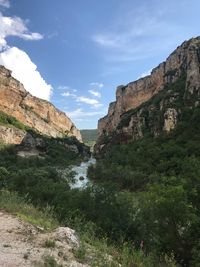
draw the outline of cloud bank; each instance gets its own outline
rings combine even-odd
[[[24,85],[25,89],[33,95],[42,99],[49,100],[52,92],[52,86],[45,81],[37,69],[37,67],[32,61],[26,52],[16,47],[10,47],[7,43],[6,37],[12,36],[20,38],[29,41],[35,41],[43,39],[43,35],[39,33],[35,32],[31,32],[27,27],[25,21],[18,17],[10,17],[4,16],[0,11],[0,52],[0,64],[12,71],[12,76],[18,80]],[[4,0],[0,0],[0,6],[3,6],[9,8],[10,4],[9,1]]]
[[[16,47],[12,47],[5,50],[4,52],[0,53],[0,64],[11,70],[12,70],[12,76],[18,80],[23,84],[27,91],[28,91],[33,95],[43,99],[49,100],[51,95],[52,89],[51,85],[47,84],[40,74],[37,69],[37,66],[32,62],[30,58],[25,52],[21,50]]]

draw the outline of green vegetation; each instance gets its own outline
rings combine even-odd
[[[55,166],[61,166],[65,167],[74,164],[72,165],[77,164],[83,160],[85,153],[85,156],[89,156],[89,148],[85,146],[85,145],[81,143],[74,137],[56,138],[42,137],[46,144],[47,148],[45,158],[45,163],[43,160],[43,166],[48,166],[46,165]],[[78,151],[78,153],[74,152],[69,148],[68,147],[72,145],[77,147]]]
[[[2,111],[0,111],[0,125],[12,127],[15,127],[22,130],[26,130],[31,129],[27,126],[26,126],[20,122],[14,117],[7,114]]]
[[[93,151],[94,146],[96,143],[98,134],[97,129],[92,129],[88,130],[81,130],[81,133],[83,141],[85,144],[86,145],[89,147],[90,147],[91,151]]]
[[[54,257],[49,255],[45,256],[44,255],[44,259],[43,262],[37,263],[33,266],[37,267],[63,267],[63,265],[57,264],[57,263]]]
[[[181,115],[181,121],[176,129],[168,135],[163,134],[156,138],[147,135],[145,138],[126,145],[121,145],[115,146],[100,159],[95,166],[89,169],[89,176],[103,187],[106,182],[107,194],[104,190],[100,199],[104,199],[104,211],[96,209],[99,217],[95,219],[106,232],[108,232],[112,239],[121,239],[134,242],[136,248],[139,248],[142,240],[144,244],[144,248],[147,254],[154,252],[157,255],[172,255],[181,266],[199,266],[199,262],[200,218],[200,134],[200,108],[190,108],[183,111]],[[111,188],[116,188],[115,194],[110,194],[108,187],[109,182]],[[106,223],[103,217],[106,212]],[[108,218],[113,216],[113,220]]]
[[[49,248],[55,248],[56,244],[55,245],[55,240],[51,240],[49,239],[45,241],[44,246],[44,247]]]
[[[90,142],[94,141],[92,142],[96,142],[98,133],[97,134],[97,129],[90,129],[86,130],[81,130],[81,133],[83,140],[84,143]]]
[[[131,196],[117,191],[115,187],[107,185],[103,186],[92,186],[82,190],[74,189],[70,189],[66,179],[62,177],[61,173],[56,170],[56,166],[49,166],[45,159],[35,158],[20,158],[15,155],[15,148],[12,146],[2,146],[0,152],[1,171],[0,172],[1,181],[0,208],[17,215],[21,218],[29,222],[47,229],[53,229],[57,224],[75,228],[80,235],[83,244],[76,254],[80,261],[90,262],[92,266],[107,266],[113,267],[118,266],[115,262],[125,263],[121,266],[127,266],[127,260],[131,261],[129,267],[132,267],[133,260],[138,261],[138,267],[143,265],[139,263],[140,247],[133,243],[127,236],[127,228],[131,233],[131,239],[134,234],[132,227],[132,217],[135,211],[131,209],[130,204],[135,206],[134,202]],[[141,262],[152,262],[151,267],[155,266],[153,262],[147,259],[150,257],[144,253]],[[127,252],[123,250],[126,238],[128,242],[127,245],[133,253],[126,254]],[[84,256],[84,249],[90,252],[92,247],[92,259]],[[112,262],[104,257],[110,254],[113,258]],[[157,263],[162,262],[161,257],[155,257]],[[72,162],[66,158],[66,163]]]
[[[30,200],[27,195],[24,197],[20,196],[16,193],[13,193],[6,190],[1,190],[0,193],[0,209],[4,210],[10,213],[17,215],[17,216],[25,221],[37,226],[39,226],[45,229],[53,229],[58,226],[58,222],[54,216],[52,211],[50,207],[47,206],[42,209],[37,208],[32,205]]]
[[[200,244],[200,108],[194,106],[195,97],[188,97],[183,101],[184,86],[185,82],[184,78],[175,85],[167,88],[149,102],[143,105],[143,110],[146,121],[145,135],[143,139],[127,144],[112,146],[97,163],[95,166],[91,166],[88,173],[94,183],[90,186],[81,190],[77,189],[70,189],[67,181],[69,177],[64,177],[57,169],[61,167],[66,167],[83,159],[77,154],[66,150],[64,146],[74,144],[74,139],[55,139],[45,138],[46,150],[43,158],[21,158],[16,155],[16,147],[0,145],[0,208],[13,212],[31,223],[38,224],[45,228],[52,228],[58,224],[68,226],[77,230],[81,237],[82,245],[75,253],[80,262],[89,262],[92,266],[115,267],[120,263],[122,267],[155,267],[172,267],[176,266],[191,267],[199,267],[200,258],[199,254]],[[164,98],[167,107],[180,108],[178,127],[168,135],[164,133],[155,138],[147,131],[155,120],[161,125],[159,119],[162,115],[157,107],[151,113],[148,111],[149,105],[158,107]],[[125,125],[136,110],[131,110],[121,122]],[[47,262],[45,266],[56,266],[54,260]],[[87,251],[92,251],[92,260],[87,257]],[[79,152],[83,151],[81,144],[77,143]],[[169,101],[173,95],[173,102]],[[179,96],[175,94],[179,91]]]
[[[132,244],[120,241],[123,243],[119,245],[116,244],[114,245],[109,242],[107,238],[97,238],[96,233],[97,229],[95,230],[96,226],[90,222],[82,223],[79,221],[75,226],[79,231],[81,238],[81,244],[79,248],[74,252],[76,257],[79,262],[83,263],[87,263],[93,267],[119,267],[119,263],[123,267],[156,267],[154,266],[163,267],[173,267],[178,266],[173,259],[173,257],[170,258],[166,256],[162,259],[153,254],[147,256],[144,251],[136,249]]]

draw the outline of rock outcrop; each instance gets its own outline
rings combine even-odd
[[[18,81],[12,77],[11,72],[2,66],[0,66],[0,110],[14,117],[22,123],[27,126],[28,126],[42,134],[53,137],[74,136],[80,141],[82,140],[80,132],[66,115],[66,114],[62,112],[55,108],[52,104],[47,101],[38,98],[33,96],[25,90],[24,86]]]
[[[0,140],[4,143],[9,144],[13,144],[15,145],[20,144],[26,135],[26,131],[19,129],[18,129],[14,127],[10,128],[12,127],[1,126],[0,124]]]
[[[99,136],[96,148],[97,153],[103,147],[106,142],[125,142],[128,140],[134,140],[142,137],[144,133],[144,129],[148,127],[155,137],[162,131],[168,132],[176,127],[181,110],[181,109],[172,104],[184,100],[182,104],[196,106],[200,103],[198,101],[200,90],[200,37],[197,37],[185,42],[180,46],[168,57],[166,61],[160,64],[159,66],[152,70],[151,75],[142,78],[125,86],[118,86],[116,93],[116,101],[110,104],[108,114],[98,122],[98,132]],[[175,83],[178,90],[169,87],[175,85]],[[157,101],[156,106],[153,100],[157,97]],[[157,114],[159,109],[160,115]]]
[[[174,129],[177,123],[178,111],[177,113],[176,109],[172,108],[168,108],[164,115],[165,120],[164,121],[164,126],[163,130],[166,130],[164,131],[169,132]]]

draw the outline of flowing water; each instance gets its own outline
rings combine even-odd
[[[86,186],[89,181],[88,177],[87,176],[87,171],[89,166],[96,163],[96,159],[92,157],[88,160],[89,161],[83,162],[78,166],[73,166],[71,170],[72,171],[76,173],[75,178],[74,176],[74,181],[71,185],[71,188],[81,188]]]

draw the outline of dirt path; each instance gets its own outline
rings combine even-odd
[[[57,263],[62,264],[62,266],[75,267],[87,267],[87,265],[80,264],[76,261],[72,252],[74,248],[78,246],[79,242],[77,237],[72,229],[68,228],[59,228],[54,231],[50,233],[45,233],[33,226],[27,223],[23,222],[14,216],[13,216],[2,211],[0,211],[0,267],[20,267],[39,266],[43,266],[42,262],[52,257],[56,260]],[[49,245],[47,240],[52,241]]]

